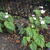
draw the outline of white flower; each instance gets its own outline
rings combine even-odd
[[[41,10],[41,12],[43,15],[46,11],[47,10]]]
[[[6,12],[4,17],[7,18],[9,17],[8,12]]]
[[[34,27],[32,24],[32,29]]]
[[[41,24],[45,24],[45,21],[41,20]]]
[[[36,20],[36,17],[33,17],[34,20]]]
[[[41,21],[42,19],[42,17],[38,17],[40,18]]]
[[[33,14],[32,16],[34,17],[36,15]]]
[[[25,25],[23,24],[22,22],[21,26]]]
[[[8,18],[10,16],[6,15],[5,14],[5,18]]]
[[[4,13],[7,15],[8,13],[9,12]]]
[[[38,7],[43,9],[43,6],[40,6]]]

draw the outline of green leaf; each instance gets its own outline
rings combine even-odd
[[[46,42],[46,47],[50,48],[50,42],[48,42],[47,44]]]
[[[35,22],[35,24],[38,28],[40,24],[40,23],[41,22],[37,19]]]
[[[44,18],[46,23],[49,24],[50,24],[50,17],[49,16],[45,16],[45,18]]]
[[[30,37],[23,37],[22,44],[22,45],[26,46],[24,45],[27,45],[27,42],[30,42]]]
[[[41,11],[36,9],[37,10],[32,11],[35,12],[36,16],[41,16]]]
[[[28,27],[25,29],[28,36],[32,37],[33,35],[33,33],[31,27]]]
[[[5,13],[1,12],[0,13],[0,20],[4,20]]]
[[[2,26],[1,22],[0,24],[0,28]]]
[[[43,50],[40,48],[38,48],[38,50]]]
[[[37,50],[37,44],[36,46],[35,42],[32,42],[29,46],[31,50]]]
[[[9,29],[7,29],[8,33],[13,34],[13,31]]]
[[[2,28],[2,24],[0,22],[0,32],[3,32]]]
[[[8,21],[13,22],[14,22],[14,20],[12,16],[11,16],[7,18]]]
[[[37,29],[32,29],[33,36],[31,37],[38,36],[38,31],[40,31],[36,28]]]
[[[25,29],[28,36],[32,37],[36,35],[37,35],[38,30],[37,29],[33,29],[30,27],[28,27]]]
[[[41,27],[45,29],[48,29],[48,26],[46,24],[42,24]]]
[[[3,32],[2,28],[0,28],[0,32]]]
[[[24,28],[20,28],[19,33],[20,34],[24,34],[25,31]]]
[[[34,40],[37,45],[43,48],[45,44],[44,37],[41,35],[36,35],[35,37],[34,35]]]
[[[11,22],[5,21],[4,24],[7,29],[14,31],[15,29],[15,25]]]
[[[32,24],[34,21],[32,17],[29,17],[29,20]]]

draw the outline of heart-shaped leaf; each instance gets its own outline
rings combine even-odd
[[[50,48],[50,42],[48,42],[47,44],[46,42],[46,47]]]
[[[36,46],[35,42],[32,42],[29,46],[31,50],[37,50],[37,44]]]
[[[4,24],[6,28],[13,31],[14,29],[15,31],[15,25],[11,22],[5,21]]]

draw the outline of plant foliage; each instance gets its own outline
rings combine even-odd
[[[14,19],[10,14],[2,12],[0,12],[0,32],[3,32],[4,29],[6,29],[10,31],[14,31],[15,30]],[[2,30],[2,28],[3,28],[3,29]]]
[[[46,47],[50,48],[50,42],[48,42],[47,44],[46,42]]]
[[[48,27],[47,27],[47,23],[49,23],[49,22],[46,22],[47,19],[49,21],[48,19],[49,17],[47,18],[46,16],[45,18],[40,17],[41,16],[41,13],[40,10],[34,10],[35,13],[35,16],[31,16],[31,17],[30,16],[28,21],[29,21],[29,25],[25,29],[26,36],[25,37],[23,37],[22,43],[24,46],[27,45],[29,43],[29,46],[31,48],[31,50],[37,50],[37,47],[39,47],[42,48],[45,47],[45,45],[47,46],[50,47],[50,45],[48,45],[48,43],[47,44],[45,44],[45,40],[43,35],[41,35],[41,32],[39,32],[41,29],[48,29]],[[49,43],[50,44],[50,43]]]

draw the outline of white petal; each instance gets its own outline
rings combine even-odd
[[[23,24],[22,22],[21,26],[25,25]]]
[[[6,15],[5,18],[8,18],[10,16]]]
[[[42,21],[42,17],[38,17],[41,19]]]
[[[43,15],[46,11],[47,10],[41,10],[41,12]]]
[[[43,9],[43,6],[40,6],[38,7]]]
[[[7,15],[8,13],[9,12],[4,13]]]
[[[36,15],[33,14],[32,16],[34,17]]]
[[[33,17],[34,20],[36,20],[36,17]]]
[[[32,24],[32,29],[34,27]]]
[[[41,21],[41,24],[45,24],[45,21]]]

